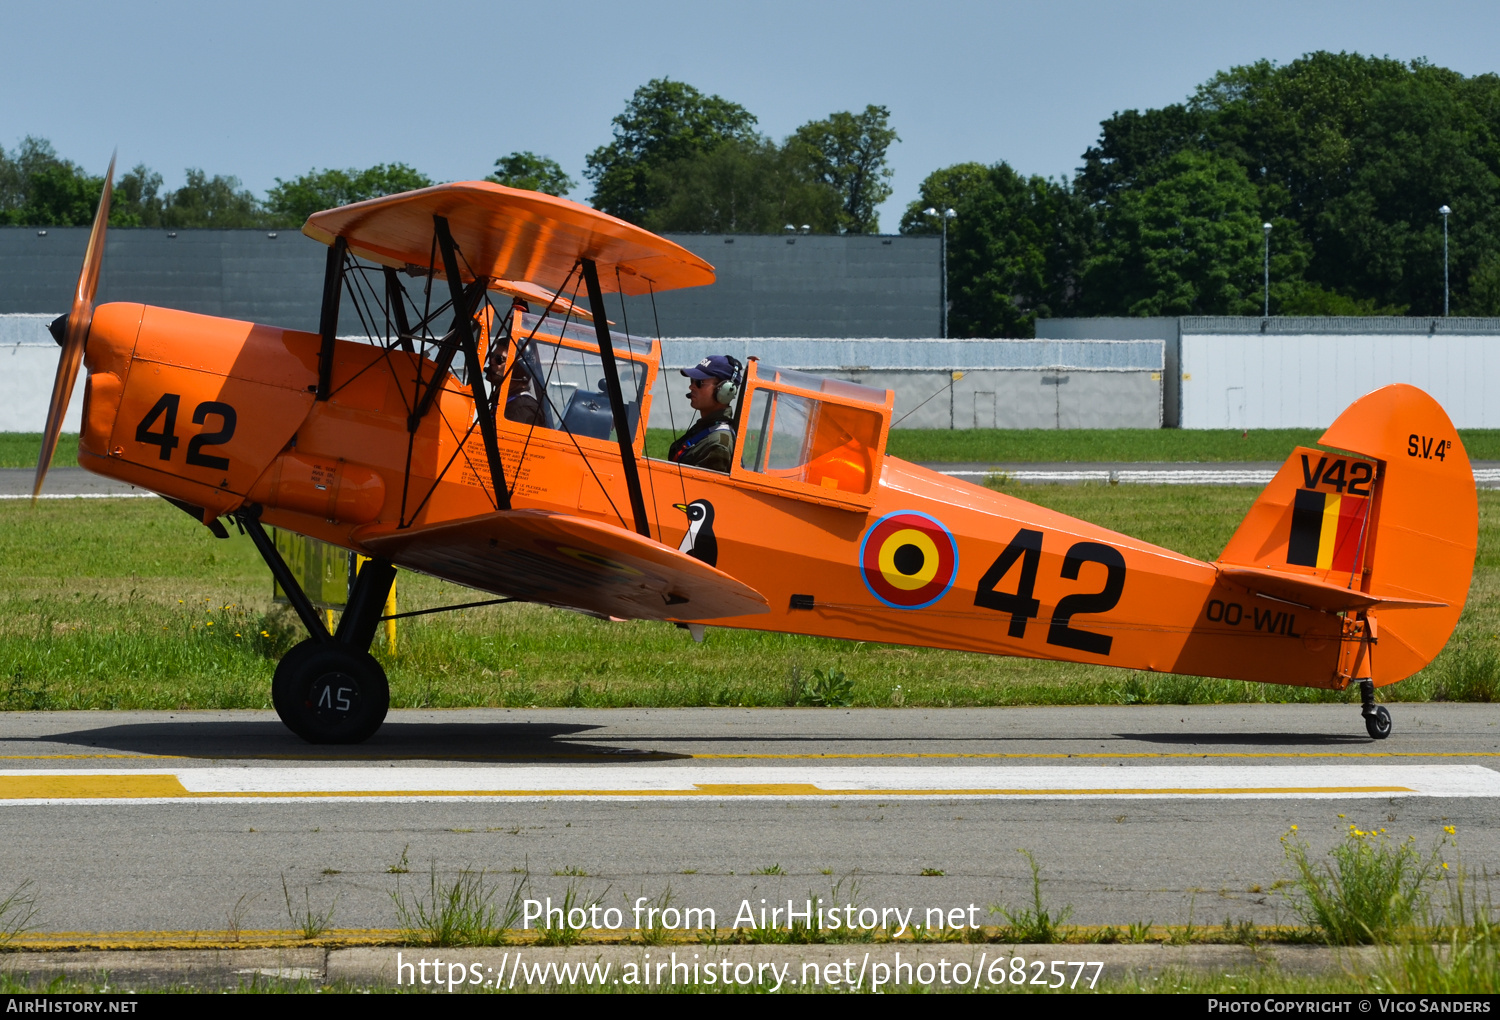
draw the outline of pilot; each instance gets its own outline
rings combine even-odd
[[[695,366],[679,371],[691,381],[688,396],[690,406],[700,414],[699,419],[670,446],[668,456],[670,460],[682,464],[728,473],[731,467],[734,445],[734,428],[732,418],[732,404],[742,384],[743,366],[735,358],[724,355],[713,355],[705,358]]]
[[[504,410],[504,416],[507,420],[525,425],[544,425],[540,404],[535,392],[534,380],[524,364],[517,362],[511,370]]]

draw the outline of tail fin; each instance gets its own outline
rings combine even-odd
[[[1366,667],[1377,686],[1392,683],[1420,670],[1439,653],[1453,631],[1469,591],[1477,545],[1478,509],[1472,469],[1456,430],[1438,402],[1416,387],[1397,383],[1369,393],[1352,404],[1318,440],[1323,449],[1297,448],[1257,500],[1216,563],[1224,577],[1261,593],[1323,610],[1365,615],[1377,640]]]

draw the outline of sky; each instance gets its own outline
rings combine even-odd
[[[9,0],[4,9],[5,58],[0,61],[0,145],[8,149],[28,134],[51,139],[59,154],[101,174],[114,147],[124,168],[144,162],[179,187],[187,167],[236,176],[256,194],[310,169],[404,161],[440,181],[483,177],[503,153],[528,149],[556,159],[579,184],[569,197],[586,201],[585,156],[611,138],[611,122],[634,90],[652,78],[669,77],[740,103],[758,117],[760,130],[780,140],[802,123],[869,104],[886,105],[901,140],[889,152],[894,194],[880,209],[882,229],[891,233],[928,172],[960,161],[1007,162],[1022,173],[1070,177],[1112,112],[1179,102],[1217,71],[1264,58],[1283,64],[1318,48],[1428,61],[1470,75],[1499,71],[1500,4],[1490,2],[1152,2],[884,0],[730,3],[723,0],[547,3],[461,0],[326,2],[88,2]]]

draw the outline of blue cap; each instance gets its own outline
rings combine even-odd
[[[739,370],[735,363],[727,356],[717,355],[703,358],[697,365],[690,368],[680,369],[680,374],[689,378],[701,380],[713,378],[723,380],[734,380],[738,378]]]

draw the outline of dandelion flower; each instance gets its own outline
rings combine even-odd
[[[1454,826],[1450,825],[1444,827],[1444,832],[1449,835],[1453,835],[1456,831]]]
[[[1292,825],[1291,826],[1291,831],[1297,831],[1298,827],[1298,826],[1294,824]]]

